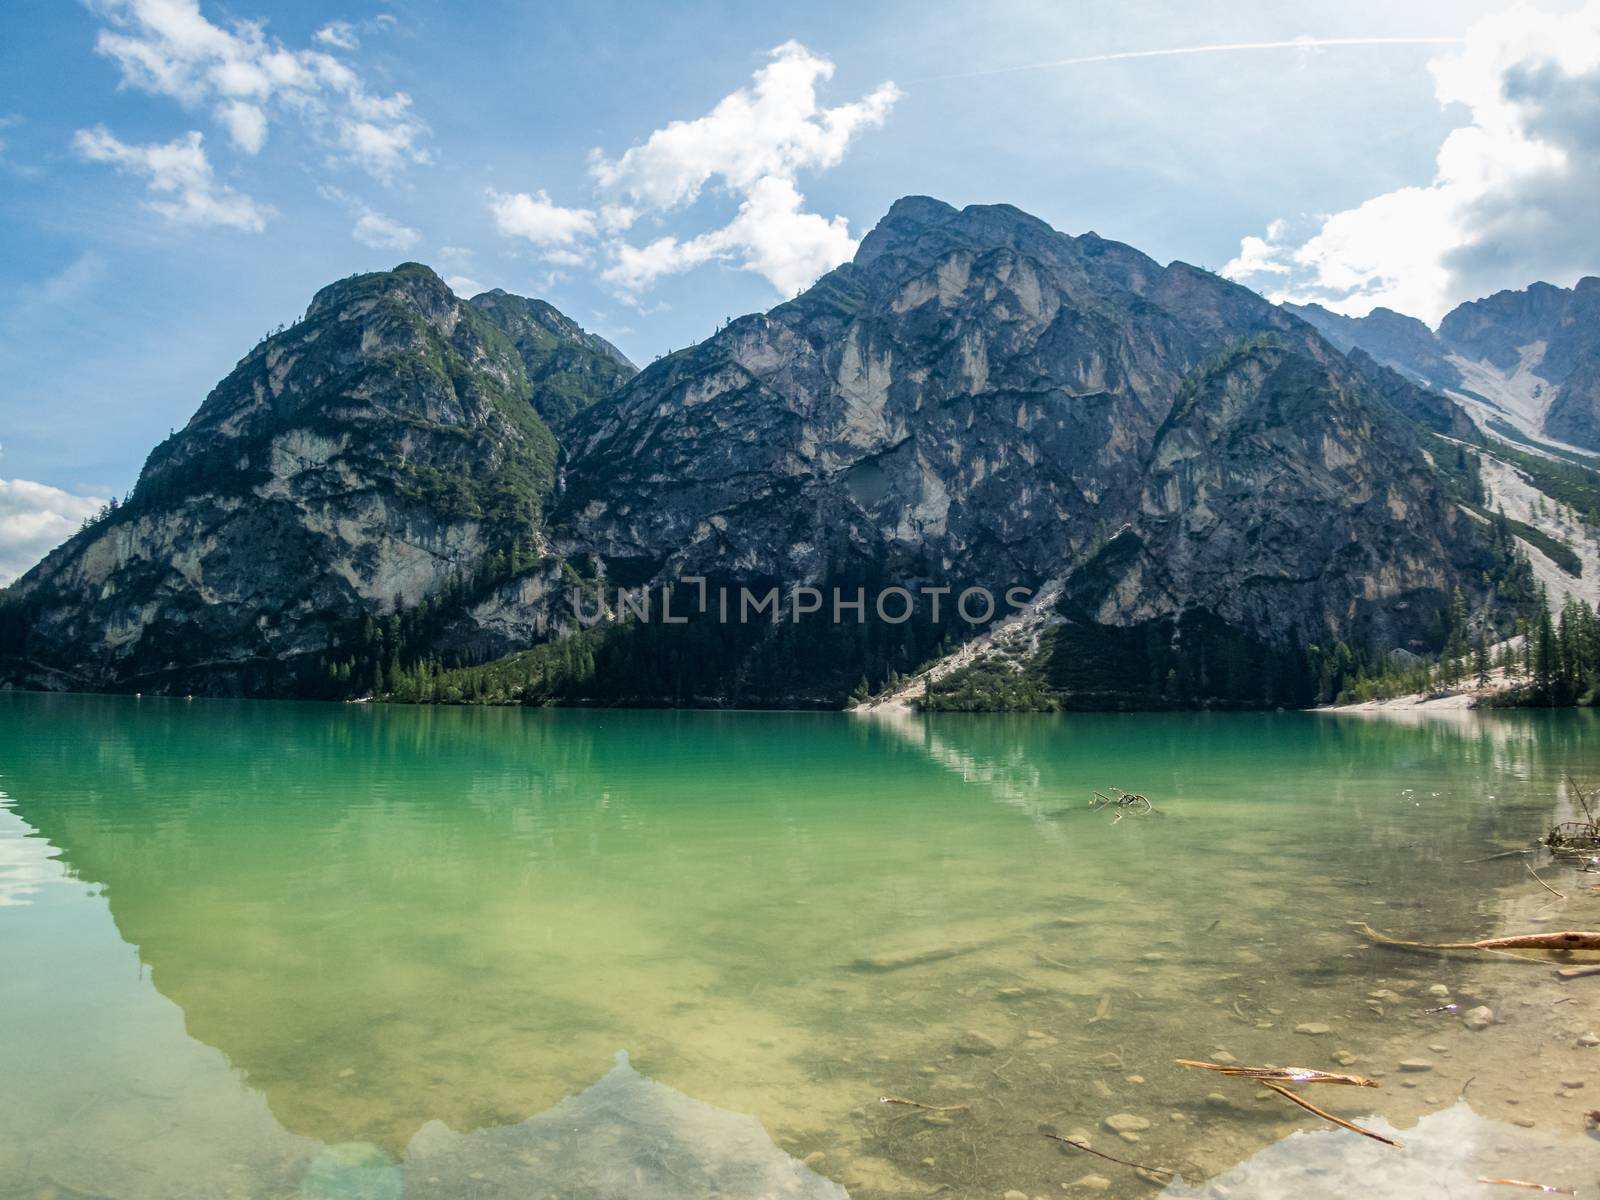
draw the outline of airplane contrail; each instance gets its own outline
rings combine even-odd
[[[1466,39],[1458,37],[1375,37],[1329,38],[1300,37],[1295,39],[1274,41],[1212,44],[1184,47],[1109,53],[929,77],[911,82],[931,82],[994,76],[1022,72],[1124,60],[1260,50],[1399,45],[1462,45]]]

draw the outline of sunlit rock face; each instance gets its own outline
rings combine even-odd
[[[1099,620],[1126,624],[1200,607],[1275,639],[1373,631],[1402,641],[1420,634],[1457,581],[1474,590],[1478,537],[1441,493],[1417,442],[1419,427],[1469,432],[1463,413],[1363,357],[1351,361],[1301,321],[1249,291],[1180,262],[1164,267],[1132,248],[1090,234],[1072,238],[1009,206],[953,207],[915,196],[897,203],[849,262],[787,305],[736,321],[707,341],[658,363],[572,425],[567,487],[551,535],[563,550],[631,580],[694,572],[806,577],[896,563],[906,573],[1028,585],[1075,570],[1120,529],[1139,539],[1138,573],[1109,575],[1087,609]]]
[[[294,664],[334,648],[360,620],[421,604],[455,574],[470,575],[490,555],[516,543],[534,554],[545,500],[555,481],[557,441],[541,412],[558,421],[606,393],[634,372],[618,352],[545,304],[495,292],[463,302],[427,267],[408,263],[393,271],[352,277],[319,291],[302,320],[260,342],[210,394],[190,422],[152,451],[129,502],[69,540],[10,590],[27,615],[27,646],[13,650],[3,676],[27,686],[269,692],[287,690]]]

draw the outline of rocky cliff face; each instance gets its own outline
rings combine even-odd
[[[1529,437],[1545,437],[1600,451],[1600,277],[1590,276],[1568,290],[1541,283],[1462,304],[1445,316],[1436,333],[1414,319],[1381,308],[1362,318],[1348,318],[1315,306],[1284,306],[1311,323],[1342,349],[1360,348],[1375,359],[1461,397],[1486,421],[1499,418]]]
[[[1276,338],[1239,344],[1189,378],[1147,456],[1137,510],[1116,540],[1069,578],[1069,609],[1101,625],[1129,626],[1202,611],[1269,644],[1293,645],[1339,637],[1355,643],[1405,646],[1426,641],[1442,603],[1465,572],[1488,565],[1469,518],[1448,498],[1404,421],[1373,396],[1347,362],[1330,349],[1289,348]]]
[[[497,289],[474,297],[470,303],[509,337],[521,358],[530,384],[532,405],[551,428],[558,428],[575,414],[609,395],[638,371],[623,354],[603,338],[585,331],[575,322],[544,301],[516,296]]]
[[[1346,356],[1305,321],[1214,275],[1089,234],[1072,238],[1007,205],[956,209],[924,197],[899,201],[848,262],[792,302],[733,324],[637,375],[613,349],[542,303],[492,292],[463,303],[422,266],[348,280],[321,292],[300,324],[256,348],[148,464],[130,504],[65,545],[10,590],[7,678],[29,684],[305,693],[303,663],[331,673],[333,695],[402,684],[426,696],[438,663],[474,663],[555,635],[570,587],[661,585],[691,574],[727,580],[1056,587],[1067,622],[1170,643],[1186,699],[1217,695],[1204,664],[1190,672],[1182,630],[1204,627],[1205,647],[1269,646],[1268,657],[1337,637],[1423,645],[1454,587],[1479,600],[1488,550],[1425,452],[1431,430],[1473,435],[1459,409],[1356,350]],[[968,627],[805,632],[790,628],[709,629],[703,625],[570,640],[492,676],[512,694],[801,702],[838,701],[861,674],[907,669]],[[1228,701],[1267,700],[1236,672]],[[443,695],[469,697],[484,679],[461,676]]]
[[[492,293],[465,304],[428,268],[409,263],[393,271],[350,278],[319,291],[301,321],[257,346],[207,398],[188,425],[153,451],[128,502],[66,543],[8,590],[9,606],[26,614],[26,636],[10,650],[7,675],[16,682],[61,686],[273,691],[289,688],[306,659],[334,650],[361,619],[417,606],[454,576],[471,576],[495,552],[537,553],[543,504],[554,482],[557,442],[536,405],[554,410],[592,401],[631,367],[546,305]]]
[[[1475,536],[1441,495],[1410,417],[1466,427],[1459,411],[1364,358],[1349,361],[1305,324],[1244,289],[1182,263],[1164,267],[1131,248],[1091,235],[1068,237],[1008,206],[955,209],[920,197],[899,202],[848,263],[791,304],[737,322],[708,341],[644,371],[610,403],[578,418],[554,536],[563,549],[628,582],[684,574],[742,574],[811,579],[847,564],[898,563],[905,574],[957,574],[999,590],[1063,575],[1120,529],[1142,548],[1089,608],[1094,620],[1124,624],[1201,606],[1272,638],[1339,635],[1424,636],[1437,606],[1478,558]]]

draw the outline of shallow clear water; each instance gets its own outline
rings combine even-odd
[[[0,695],[0,1197],[793,1196],[1053,1195],[1085,1176],[1104,1176],[1114,1196],[1156,1192],[1128,1170],[1048,1141],[1040,1130],[1092,1132],[1096,1149],[1205,1180],[1263,1153],[1383,1152],[1237,1082],[1171,1066],[1173,1056],[1288,1063],[1382,1075],[1383,1089],[1319,1091],[1319,1104],[1405,1126],[1461,1103],[1494,1124],[1496,1150],[1538,1165],[1593,1154],[1578,1114],[1600,1102],[1600,1070],[1579,1099],[1555,1096],[1590,1066],[1573,1039],[1598,1020],[1594,990],[1563,992],[1543,966],[1375,950],[1348,927],[1362,920],[1409,939],[1483,937],[1532,920],[1592,929],[1596,905],[1569,871],[1563,904],[1540,892],[1519,858],[1468,862],[1532,840],[1571,808],[1562,772],[1600,779],[1600,727],[1591,713],[1523,713],[1411,723],[1313,714],[945,717],[427,709]],[[1119,821],[1085,807],[1094,787],[1144,791],[1164,815]],[[1501,1014],[1494,1028],[1473,1034],[1426,993],[1434,984]],[[1101,1125],[1120,1112],[1151,1122],[1132,1142]],[[960,1111],[878,1104],[884,1093]]]

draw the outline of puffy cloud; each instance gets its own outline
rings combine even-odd
[[[457,296],[468,298],[482,293],[487,289],[478,281],[469,277],[461,275],[446,276],[445,282]]]
[[[1353,208],[1320,218],[1315,228],[1295,238],[1280,221],[1262,238],[1248,237],[1223,273],[1242,280],[1274,275],[1274,297],[1319,301],[1338,311],[1359,315],[1380,304],[1434,322],[1455,304],[1505,287],[1523,287],[1537,278],[1563,285],[1600,266],[1600,223],[1593,219],[1594,196],[1600,187],[1600,0],[1593,0],[1581,9],[1557,14],[1516,7],[1475,23],[1461,48],[1429,63],[1440,105],[1462,105],[1468,119],[1443,140],[1431,180],[1374,197]]]
[[[104,503],[103,499],[77,495],[44,484],[18,479],[0,479],[0,587],[22,574],[78,529],[84,520],[96,513]]]
[[[420,238],[420,232],[373,210],[365,210],[359,217],[352,231],[352,235],[355,240],[375,249],[390,249],[403,252],[412,248]]]
[[[272,107],[293,111],[375,177],[387,180],[409,163],[429,161],[420,143],[426,131],[406,94],[375,95],[352,68],[323,49],[292,49],[266,34],[262,23],[240,20],[224,28],[205,18],[197,0],[97,0],[94,6],[110,25],[97,36],[96,50],[117,62],[127,85],[175,98],[191,106],[210,103],[236,147],[253,155],[264,143]],[[354,27],[336,21],[320,29],[314,39],[321,45],[347,50],[357,45]]]
[[[815,88],[834,73],[834,65],[791,40],[772,51],[773,61],[755,73],[753,86],[734,91],[698,120],[672,122],[612,162],[597,156],[591,168],[601,186],[627,195],[638,203],[663,210],[695,200],[709,181],[718,176],[732,191],[748,192],[766,178],[793,180],[801,169],[831,167],[841,161],[852,137],[860,130],[882,124],[900,93],[891,81],[861,100],[829,109],[820,109]]]
[[[552,202],[546,192],[505,194],[490,190],[489,204],[497,229],[502,235],[521,237],[539,246],[567,246],[582,238],[594,237],[597,228],[595,215],[591,210],[560,207]]]
[[[217,114],[218,118],[228,130],[234,145],[249,154],[258,154],[265,142],[267,129],[267,118],[265,112],[257,105],[235,99],[218,107]]]
[[[131,144],[121,141],[100,125],[92,129],[77,131],[73,145],[79,154],[90,161],[113,164],[131,174],[145,178],[151,198],[147,203],[152,210],[178,223],[227,226],[251,232],[261,232],[273,210],[216,180],[197,130],[167,143]]]
[[[797,182],[800,172],[837,166],[859,132],[881,125],[901,93],[890,81],[858,100],[826,109],[818,102],[817,87],[833,76],[833,64],[792,40],[771,51],[771,61],[755,72],[752,83],[724,97],[703,116],[669,123],[613,160],[596,151],[590,160],[599,200],[597,210],[559,208],[544,194],[491,195],[491,208],[501,234],[524,236],[545,248],[547,258],[569,263],[579,251],[574,242],[595,240],[611,262],[602,277],[624,292],[639,292],[663,276],[724,260],[764,276],[783,294],[793,293],[853,254],[856,244],[845,219],[808,212]],[[710,188],[738,199],[738,210],[726,224],[689,237],[661,236],[638,245],[620,236],[646,217],[662,218],[697,201]]]
[[[756,181],[731,223],[684,242],[666,236],[639,248],[623,243],[616,248],[614,264],[602,273],[605,279],[630,292],[643,289],[661,275],[683,271],[715,259],[738,259],[742,268],[762,274],[786,295],[800,291],[824,272],[853,255],[856,244],[843,217],[828,218],[802,211],[803,197],[789,180],[767,177]]]
[[[340,49],[353,50],[359,47],[359,40],[355,27],[348,21],[336,20],[318,29],[313,36],[314,41]]]

